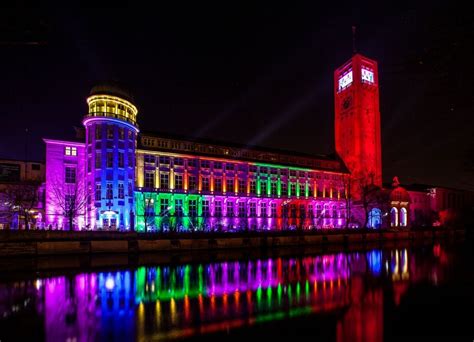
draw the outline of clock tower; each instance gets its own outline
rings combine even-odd
[[[359,54],[355,54],[350,60],[345,63],[334,72],[335,118],[335,141],[336,151],[345,163],[351,173],[352,180],[351,187],[351,194],[355,200],[360,199],[361,194],[360,183],[371,183],[382,187],[380,118],[379,103],[379,88],[377,62]]]

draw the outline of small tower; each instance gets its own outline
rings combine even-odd
[[[352,181],[351,192],[354,199],[360,199],[360,183],[373,184],[381,187],[382,183],[381,141],[379,101],[379,90],[377,62],[359,54],[355,55],[334,72],[335,118],[335,139],[336,151],[343,160],[351,173]]]
[[[87,100],[88,106],[88,112],[83,121],[86,131],[86,181],[87,191],[92,194],[90,203],[87,204],[86,223],[93,229],[110,227],[126,230],[133,229],[134,220],[135,153],[138,130],[136,119],[138,111],[133,102],[133,98],[116,84],[112,83],[103,83],[93,87]]]

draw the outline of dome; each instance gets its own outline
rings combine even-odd
[[[128,90],[125,89],[125,87],[114,81],[109,81],[105,82],[102,82],[95,85],[91,90],[89,95],[107,95],[116,96],[128,101],[134,104],[134,99]]]
[[[391,191],[390,196],[390,201],[406,202],[410,202],[410,196],[407,190],[404,188],[400,186],[397,187]]]

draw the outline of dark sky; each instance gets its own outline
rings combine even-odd
[[[331,153],[334,149],[334,125],[333,70],[352,56],[351,25],[357,25],[357,50],[379,62],[383,171],[386,182],[396,174],[404,184],[416,182],[465,188],[474,183],[466,165],[474,154],[474,85],[474,17],[471,11],[459,5],[446,5],[447,1],[388,6],[379,1],[377,5],[343,5],[334,1],[279,5],[275,2],[241,5],[236,2],[222,1],[220,6],[189,5],[181,1],[172,7],[157,4],[155,8],[135,7],[123,8],[58,10],[54,6],[34,9],[21,7],[0,10],[0,112],[3,128],[0,137],[0,157],[25,158],[25,127],[29,130],[28,153],[29,159],[44,159],[44,145],[40,137],[58,137],[73,133],[73,126],[79,126],[87,109],[85,100],[91,87],[99,80],[112,79],[126,84],[134,94],[139,111],[139,124],[142,129],[160,131],[314,153]]]

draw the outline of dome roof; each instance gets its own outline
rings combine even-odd
[[[407,190],[404,188],[400,186],[399,186],[395,188],[390,192],[390,201],[410,202],[410,196]]]
[[[124,86],[120,85],[117,81],[108,81],[106,82],[102,82],[95,85],[91,90],[89,95],[110,95],[119,97],[132,103],[134,103],[134,99],[128,90],[126,90]]]

